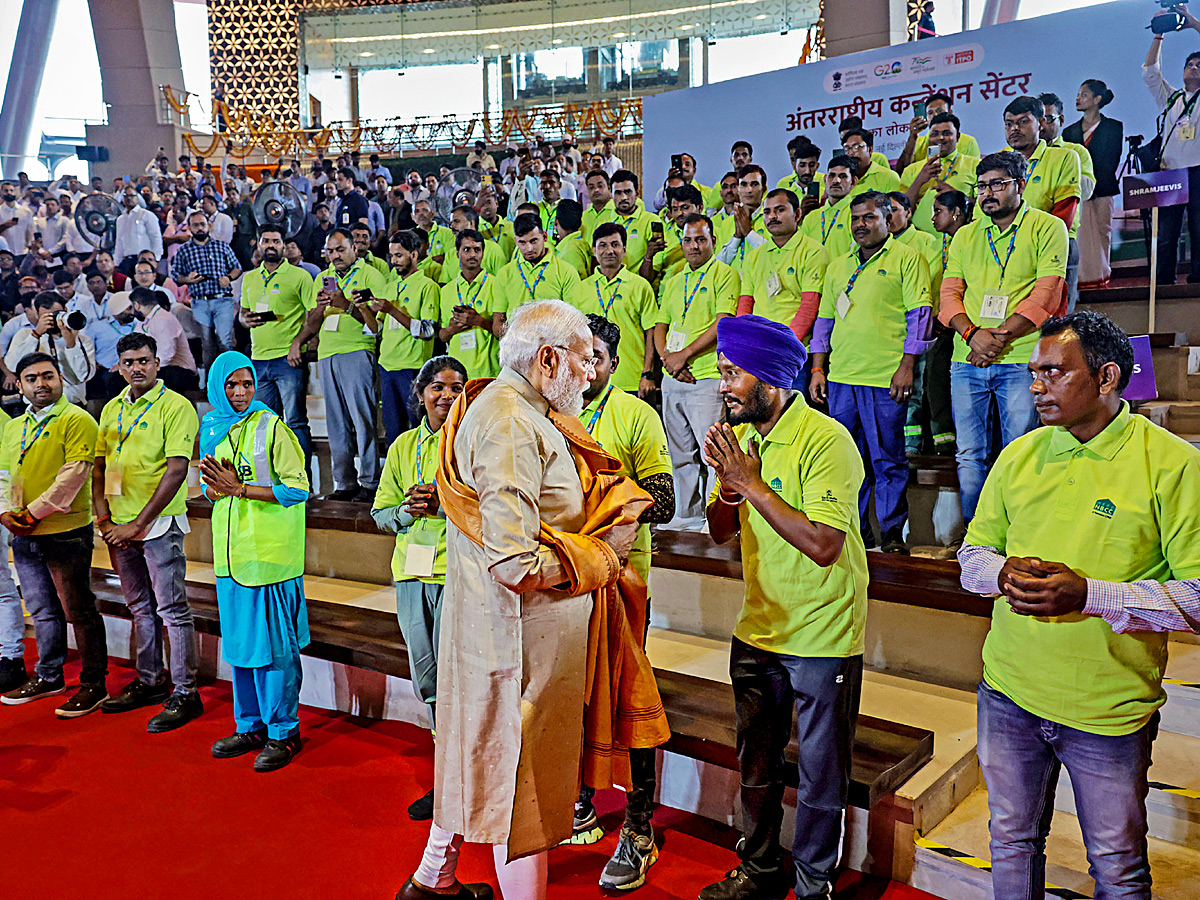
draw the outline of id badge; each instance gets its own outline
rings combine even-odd
[[[255,313],[260,314],[270,312],[270,305],[269,301],[263,300],[258,300],[255,305]]]
[[[408,542],[406,547],[404,571],[406,575],[419,578],[424,577],[432,577],[433,573],[438,541],[437,533],[426,529],[422,520],[411,527],[408,533]]]
[[[387,318],[387,330],[402,330],[404,327],[399,320],[392,316],[388,315]]]
[[[472,351],[477,348],[477,337],[476,333],[473,329],[459,334],[460,341],[459,345],[459,349],[465,351],[469,350]]]
[[[839,318],[844,319],[852,306],[853,302],[844,290],[839,296],[836,302],[836,311]]]
[[[685,332],[677,330],[670,330],[668,334],[665,346],[667,352],[675,353],[683,350],[687,344],[687,336]]]
[[[780,293],[782,289],[781,281],[777,272],[770,275],[766,282],[766,289],[769,297],[774,297]]]
[[[981,319],[989,319],[1002,321],[1006,319],[1009,299],[1008,295],[992,294],[983,294],[980,312]]]
[[[11,510],[18,510],[24,508],[24,503],[23,498],[24,494],[23,487],[23,478],[18,474],[12,480],[9,487],[9,506]]]
[[[322,325],[322,331],[334,332],[338,331],[340,322],[341,314],[328,315],[325,318]]]
[[[112,464],[105,467],[105,481],[104,492],[106,496],[122,496],[123,492],[123,468],[118,464]]]
[[[1178,128],[1179,137],[1181,141],[1190,141],[1195,139],[1196,133],[1196,126],[1188,125],[1183,125]]]

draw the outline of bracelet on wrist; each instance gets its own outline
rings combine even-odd
[[[110,514],[104,514],[96,517],[96,524],[99,525],[106,523],[111,523],[112,519]]]
[[[974,335],[980,330],[980,326],[972,325],[961,334],[964,343],[969,344]]]
[[[822,374],[826,374],[826,370],[822,367],[811,366],[811,372],[816,373],[818,372]]]
[[[738,505],[744,500],[743,496],[739,493],[730,491],[723,486],[719,486],[718,497],[727,504],[732,505]]]

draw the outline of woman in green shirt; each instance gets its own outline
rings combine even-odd
[[[397,535],[391,570],[396,585],[398,622],[408,653],[412,679],[417,697],[428,705],[431,723],[436,724],[437,650],[446,567],[446,521],[439,508],[436,485],[441,429],[456,398],[461,394],[468,378],[465,366],[452,356],[439,356],[424,363],[413,383],[414,396],[425,415],[418,427],[403,433],[390,445],[371,514],[379,528]],[[418,822],[433,817],[433,790],[409,806],[409,817]]]

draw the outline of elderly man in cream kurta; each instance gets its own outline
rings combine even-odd
[[[554,588],[567,580],[556,552],[539,542],[541,522],[560,532],[578,533],[584,527],[584,492],[566,440],[547,415],[552,411],[577,417],[586,385],[594,376],[592,341],[586,317],[560,300],[524,304],[512,318],[500,343],[501,374],[475,397],[445,440],[453,442],[451,467],[464,488],[478,496],[477,542],[451,520],[447,530],[447,578],[440,635],[434,824],[420,867],[399,893],[398,900],[454,897],[466,900],[492,897],[487,884],[460,884],[454,874],[462,841],[494,844],[497,875],[504,897],[537,900],[546,893],[546,850],[571,834],[573,804],[581,760],[587,638],[592,588],[576,597]],[[627,556],[637,524],[606,539],[622,558]],[[446,506],[453,477],[446,476],[448,454],[445,448],[438,483]]]

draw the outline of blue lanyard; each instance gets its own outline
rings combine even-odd
[[[841,209],[836,210],[829,224],[829,230],[825,228],[826,209],[823,209],[821,213],[821,235],[823,245],[827,240],[829,234],[836,223],[837,219],[840,214]]]
[[[599,272],[595,285],[597,296],[603,315],[607,318],[610,310],[620,298],[620,293],[621,279],[618,275],[615,292],[606,305],[600,289],[600,278],[604,277]]]
[[[279,268],[277,267],[275,272],[273,272],[268,276],[264,266],[261,269],[261,273],[263,280],[263,289],[265,294],[271,282],[278,273]]]
[[[867,259],[862,261],[850,278],[844,292],[848,297],[859,275],[866,266],[882,252],[883,248],[879,250]]]
[[[28,451],[42,434],[50,422],[57,414],[48,414],[38,425],[31,440],[26,442],[29,419],[31,414],[27,414],[24,419],[20,451],[18,462],[19,467],[22,463]]]
[[[470,286],[468,289],[467,299],[470,306],[475,309],[482,287],[489,276],[484,272],[483,278],[474,284],[467,282]],[[456,282],[456,289],[459,305],[463,305],[463,297],[460,284],[463,279],[461,275]],[[472,298],[471,287],[474,287],[474,298]]]
[[[943,234],[942,238],[941,257],[942,273],[944,274],[947,266],[948,258],[948,250],[949,240],[947,235]]]
[[[1039,157],[1039,158],[1031,160],[1028,175],[1032,176],[1038,164],[1038,163],[1043,159]]]
[[[610,383],[604,398],[597,407],[586,427],[588,434],[591,435],[593,430],[603,413],[607,403],[611,397],[614,389]]]
[[[122,435],[121,430],[121,424],[125,403],[123,399],[118,409],[117,424],[117,442],[116,455],[119,456],[124,443],[131,435],[144,416],[150,409],[165,393],[166,388],[165,383],[160,386],[160,390],[153,400],[150,400],[147,404],[134,420],[128,432]]]
[[[524,271],[523,261],[518,261],[518,270],[520,273],[531,300],[536,299],[535,294],[536,289],[544,278],[549,267],[549,260],[543,260],[541,273],[537,276],[532,287],[530,287],[529,283]]]
[[[1006,273],[1007,266],[1014,248],[1017,234],[1025,216],[1028,212],[1028,207],[1026,207],[1019,220],[1014,223],[1005,259],[1002,263],[992,237],[992,226],[988,227],[985,232],[990,250],[1001,272],[1000,279],[998,287],[1002,286]]]
[[[346,275],[344,280],[337,276],[336,270],[332,270],[339,287],[344,295],[345,291],[347,285],[352,285],[356,274],[361,264],[361,261],[356,261]]]
[[[680,325],[686,320],[688,312],[705,276],[711,267],[704,269],[689,296],[687,284],[689,276],[693,270],[685,270],[683,287],[684,301],[684,306]]]

